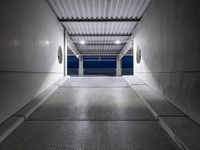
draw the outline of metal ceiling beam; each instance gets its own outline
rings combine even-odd
[[[104,53],[100,54],[96,53],[98,54],[92,53],[94,54],[89,54],[85,53],[87,54],[80,54],[80,56],[118,56],[118,54],[108,54]],[[126,56],[133,56],[133,54],[126,54]],[[68,56],[76,56],[73,54],[68,54]]]
[[[80,52],[79,51],[73,42],[70,41],[72,41],[69,35],[66,33],[65,36],[67,37],[65,37],[67,40],[67,47],[76,55],[80,55]]]
[[[142,19],[138,18],[84,18],[86,19],[80,18],[59,18],[57,19],[61,22],[138,22]]]
[[[118,54],[112,54],[106,53],[108,54],[104,53],[100,54],[96,53],[97,54],[93,53],[94,54],[90,53],[92,54],[81,54],[81,56],[118,56]]]
[[[129,42],[127,42],[120,52],[118,56],[120,60],[125,54],[126,56],[126,54],[133,46],[133,41],[134,35],[132,35],[129,40]]]
[[[126,45],[123,43],[119,44],[109,43],[86,43],[85,45],[91,46],[95,45],[93,46],[98,46],[109,45],[113,46],[122,45]]]
[[[113,37],[118,36],[126,36],[124,37],[129,36],[133,35],[131,34],[83,34],[77,33],[79,34],[67,34],[71,37],[80,36],[85,36],[83,37],[90,36],[96,36],[94,37],[103,36],[115,36]]]

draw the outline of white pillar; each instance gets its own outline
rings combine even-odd
[[[116,63],[116,76],[121,76],[122,74],[121,63],[121,59],[118,57],[117,56]]]
[[[67,54],[68,56],[67,51],[67,39],[64,33],[64,76],[67,76],[67,68],[68,70],[67,65],[68,61],[67,60]],[[66,32],[65,30],[64,32]]]
[[[79,56],[79,76],[83,76],[83,56]]]

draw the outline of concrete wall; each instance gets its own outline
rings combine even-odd
[[[1,21],[0,30],[0,123],[1,123],[10,116],[51,85],[61,77],[63,76],[63,64],[58,64],[57,55],[59,46],[63,47],[63,38],[64,38],[62,26],[58,22],[56,17],[49,6],[46,0],[0,0],[0,17]]]
[[[140,77],[143,80],[159,93],[167,98],[167,99],[195,121],[200,124],[200,0],[153,0],[141,21],[138,25],[135,32],[134,47],[135,53],[138,46],[142,52],[142,59],[140,64],[134,63],[136,76]]]

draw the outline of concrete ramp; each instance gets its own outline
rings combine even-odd
[[[0,144],[0,150],[179,150],[176,144],[165,131],[161,126],[158,119],[153,114],[145,102],[138,93],[138,91],[142,92],[146,98],[150,96],[150,100],[155,99],[155,95],[145,88],[143,92],[142,89],[137,89],[137,94],[128,84],[125,79],[116,77],[81,77],[79,78],[69,78],[63,85],[57,84],[55,85],[60,87],[33,113],[29,116],[25,117],[26,120]]]
[[[52,150],[179,150],[175,144],[168,136],[158,123],[154,121],[143,122],[117,121],[65,121],[27,121],[10,136],[0,145],[0,150]]]
[[[155,120],[155,118],[133,90],[130,88],[60,88],[28,119],[33,120],[62,120]]]
[[[132,85],[133,90],[137,92],[140,96],[146,103],[148,107],[149,105],[150,110],[158,117],[163,116],[183,116],[185,115],[181,112],[171,104],[167,101],[161,96],[151,89],[151,88],[146,85]]]
[[[66,81],[62,86],[63,87],[130,87],[128,83],[127,84],[126,80],[120,77],[72,77]]]

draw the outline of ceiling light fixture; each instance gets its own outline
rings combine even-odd
[[[121,44],[121,41],[117,40],[116,39],[115,44]]]
[[[81,42],[80,40],[80,44],[83,45],[86,43],[83,39]]]

